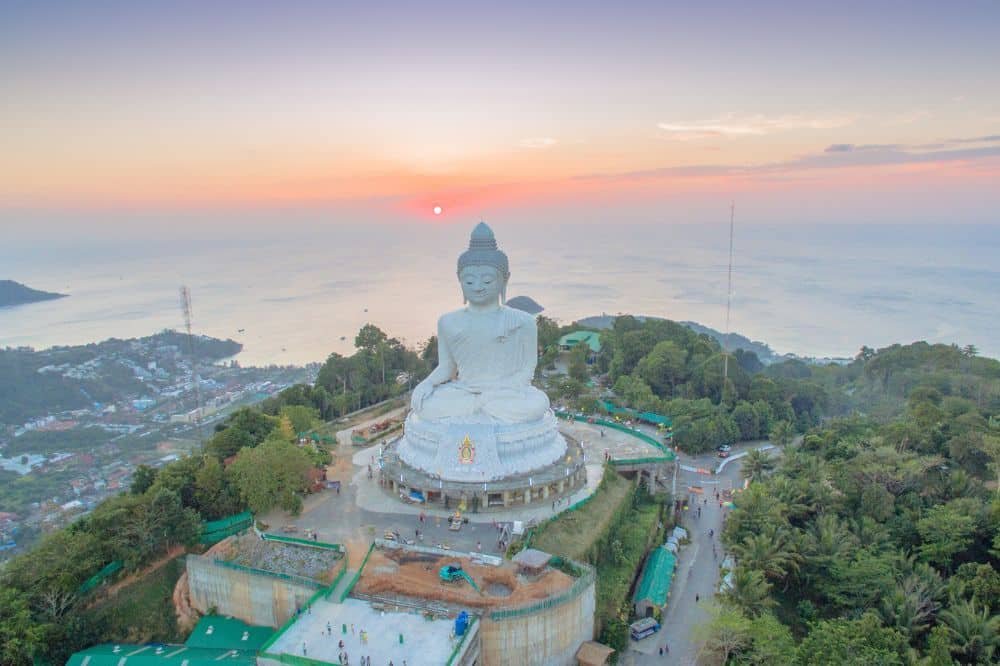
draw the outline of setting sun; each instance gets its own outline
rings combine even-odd
[[[443,211],[442,207],[438,205],[439,206],[434,206],[433,211],[434,215],[440,215]]]

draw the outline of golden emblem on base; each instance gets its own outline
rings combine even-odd
[[[475,454],[475,446],[469,435],[466,435],[459,447],[458,455],[460,464],[471,464],[474,462]]]

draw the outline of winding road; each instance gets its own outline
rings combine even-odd
[[[656,634],[641,641],[632,641],[628,650],[620,657],[619,664],[640,666],[663,664],[690,666],[700,663],[698,654],[701,646],[697,629],[711,618],[707,610],[719,586],[719,567],[724,557],[721,546],[720,534],[726,509],[721,508],[714,492],[742,486],[742,458],[749,450],[761,448],[770,450],[774,447],[766,441],[747,443],[734,447],[729,458],[721,460],[713,453],[696,456],[678,455],[679,465],[676,482],[676,498],[683,499],[689,496],[688,488],[701,487],[704,494],[692,494],[697,500],[681,513],[680,524],[688,530],[692,542],[681,549],[672,589],[664,615],[662,629]],[[661,656],[659,650],[666,645],[670,650]],[[703,473],[708,470],[717,470],[717,474]]]

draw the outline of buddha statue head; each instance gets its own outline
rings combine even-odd
[[[465,302],[481,307],[497,303],[498,296],[501,304],[506,303],[506,287],[510,276],[508,259],[505,253],[499,250],[492,229],[481,221],[472,232],[468,249],[460,255],[457,265],[457,272],[462,289]]]

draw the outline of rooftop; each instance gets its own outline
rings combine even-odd
[[[600,334],[594,331],[580,330],[565,335],[560,338],[558,344],[562,347],[574,347],[581,342],[587,344],[593,353],[599,353],[601,349]]]
[[[407,666],[438,665],[447,663],[458,642],[452,635],[455,623],[453,619],[429,619],[419,612],[398,612],[378,607],[366,601],[349,598],[340,604],[320,599],[313,603],[308,612],[301,614],[265,652],[269,654],[288,654],[330,663],[338,663],[338,653],[347,652],[349,663],[360,663],[360,657],[370,657],[373,664],[388,664],[390,660],[400,666],[406,659]],[[366,643],[362,639],[362,631],[366,636]],[[341,640],[345,647],[338,647]]]
[[[518,552],[512,559],[515,563],[531,569],[539,569],[544,567],[548,564],[552,557],[551,555],[540,550],[529,548]]]
[[[256,651],[273,635],[274,631],[271,627],[265,627],[250,625],[234,618],[210,615],[201,618],[186,641],[188,647],[199,648],[234,649]]]
[[[250,651],[198,648],[192,648],[181,645],[153,644],[139,645],[112,644],[103,644],[72,654],[66,666],[182,666],[220,666],[220,664],[252,666],[256,664],[255,652]]]
[[[633,600],[638,601],[648,600],[658,606],[663,606],[668,596],[676,564],[676,557],[672,552],[661,546],[652,551],[647,559],[640,582],[636,590]]]

